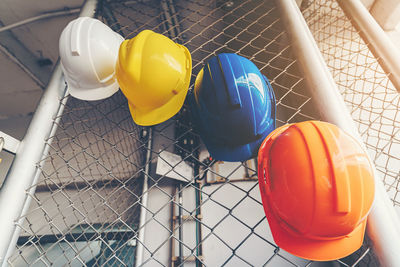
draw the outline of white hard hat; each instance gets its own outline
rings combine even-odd
[[[84,100],[98,100],[106,98],[118,91],[119,87],[115,75],[115,65],[117,60],[119,48],[124,38],[97,19],[86,17],[80,17],[70,22],[65,28],[61,34],[59,42],[59,48],[62,70],[63,70],[70,94],[74,97]]]

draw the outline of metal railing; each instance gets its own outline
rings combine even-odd
[[[38,176],[38,168],[37,164],[42,158],[46,156],[50,143],[46,144],[45,140],[57,130],[57,120],[54,119],[61,115],[63,111],[62,99],[65,93],[65,84],[60,67],[57,65],[48,86],[39,104],[26,135],[18,147],[15,158],[0,191],[0,209],[2,212],[0,223],[1,230],[0,235],[0,264],[5,264],[7,259],[13,251],[14,247],[19,235],[19,229],[16,225],[16,221],[26,212],[30,204],[30,199],[27,193],[33,194],[36,188],[31,186],[36,182]],[[81,11],[81,16],[93,16],[97,2],[94,0],[87,0]]]
[[[390,196],[392,203],[388,202],[386,198],[376,200],[375,206],[368,224],[368,233],[373,240],[379,255],[386,258],[392,257],[396,258],[400,257],[399,244],[393,243],[399,239],[390,236],[398,236],[400,232],[398,217],[395,210],[400,211],[398,198],[400,174],[399,170],[400,156],[400,140],[398,136],[400,132],[400,124],[397,119],[400,114],[400,94],[397,92],[400,88],[398,83],[400,63],[399,52],[360,1],[319,1],[314,1],[303,7],[303,14],[337,86],[356,125],[361,136],[358,140],[363,140],[371,157],[377,169],[376,176],[381,179],[385,187],[384,189],[379,182],[377,187],[381,194]],[[386,266],[397,266],[393,263],[386,262]],[[385,210],[382,205],[387,206],[389,210]],[[380,217],[378,221],[373,220]]]
[[[105,100],[92,102],[82,101],[64,95],[64,82],[58,69],[53,76],[26,136],[19,147],[16,158],[0,194],[0,250],[4,265],[22,266],[26,265],[149,266],[198,266],[245,265],[256,266],[318,266],[319,263],[298,258],[282,250],[274,244],[264,213],[259,195],[254,161],[239,163],[225,163],[210,161],[207,153],[191,123],[190,116],[185,108],[171,120],[151,128],[137,126],[131,120],[126,101],[121,92]],[[277,125],[312,119],[323,119],[334,123],[358,138],[358,132],[353,124],[353,118],[345,111],[350,101],[341,95],[341,85],[321,44],[325,39],[317,37],[325,28],[316,22],[325,22],[326,17],[314,15],[320,11],[318,5],[326,4],[328,10],[338,8],[329,1],[317,1],[299,11],[294,1],[196,1],[166,0],[161,4],[157,0],[112,2],[102,1],[95,15],[129,39],[144,29],[150,29],[168,36],[189,48],[193,59],[192,90],[195,77],[207,59],[218,53],[233,52],[251,59],[269,79],[277,97]],[[398,233],[395,227],[396,217],[384,190],[377,180],[377,199],[368,224],[368,234],[372,240],[381,264],[396,266],[400,261],[396,248],[400,238],[394,238]],[[363,246],[352,255],[331,263],[343,266],[365,265],[378,266],[368,238]],[[17,203],[12,209],[6,207],[9,202]],[[337,44],[335,49],[344,49]]]

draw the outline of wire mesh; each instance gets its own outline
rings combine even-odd
[[[358,30],[353,26],[335,0],[318,0],[316,1],[303,1],[303,15],[312,33],[353,118],[373,160],[381,176],[389,195],[398,211],[400,211],[400,183],[400,96],[372,53],[361,37]]]
[[[148,266],[350,266],[356,265],[378,266],[367,239],[362,248],[349,257],[330,263],[313,262],[296,257],[277,247],[272,238],[261,202],[256,176],[255,160],[239,163],[217,162],[210,160],[208,153],[194,129],[186,106],[173,118],[162,124],[149,128],[135,125],[130,116],[125,98],[120,92],[105,100],[91,102],[81,101],[67,96],[65,110],[58,124],[58,131],[46,141],[50,147],[49,154],[39,164],[39,180],[34,186],[37,192],[28,196],[32,203],[23,224],[17,224],[21,231],[15,252],[7,261],[13,266],[134,266],[137,262],[136,251],[140,246],[145,251],[139,265]],[[126,38],[132,38],[143,29],[150,29],[166,35],[187,47],[192,54],[193,68],[190,90],[192,90],[196,75],[210,57],[223,52],[232,52],[251,59],[270,81],[277,97],[277,125],[319,118],[295,59],[278,11],[273,1],[174,1],[138,0],[139,1],[101,1],[96,15]],[[144,178],[149,181],[147,190],[142,192]],[[148,195],[148,204],[143,205],[144,194]],[[139,231],[144,231],[144,240],[139,239]],[[140,222],[140,216],[145,216],[144,224]],[[151,140],[151,150],[146,149]]]
[[[100,247],[105,246],[101,253],[107,253],[106,248],[114,246],[115,250],[125,249],[130,245],[126,242],[135,234],[138,218],[137,204],[141,193],[142,173],[146,140],[141,129],[132,123],[121,93],[104,101],[85,102],[69,98],[59,123],[57,132],[47,140],[50,150],[49,155],[38,163],[40,176],[36,185],[36,194],[27,196],[32,199],[30,210],[26,216],[18,242],[21,260],[20,265],[49,265],[67,261],[72,265],[79,265],[86,262],[80,257],[76,257],[73,252],[89,259],[98,257],[99,261],[94,260],[94,265],[101,262],[103,254],[97,256],[86,244],[92,241],[97,242]],[[64,254],[53,253],[60,249]],[[120,245],[121,239],[125,243]]]

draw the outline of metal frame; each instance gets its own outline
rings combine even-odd
[[[73,15],[80,12],[80,8],[72,8],[72,9],[52,11],[48,12],[29,18],[7,25],[3,25],[0,20],[0,51],[22,69],[41,89],[45,89],[47,83],[50,77],[50,73],[46,71],[46,69],[41,67],[38,63],[39,58],[38,58],[26,48],[10,30],[14,29],[21,26],[41,20],[58,16]]]
[[[312,96],[323,118],[328,121],[335,124],[350,134],[357,140],[362,140],[342,98],[310,31],[295,2],[291,0],[276,0],[277,5],[279,6],[282,13],[288,34],[294,47],[293,51],[297,53],[296,57],[301,65],[304,76],[312,91]],[[384,188],[382,180],[374,167],[376,189],[374,205],[368,218],[367,230],[369,235],[373,242],[375,251],[381,262],[388,266],[400,266],[400,252],[398,249],[400,245],[399,219]],[[366,152],[365,146],[362,142],[362,146]]]
[[[14,236],[18,236],[18,229],[15,223],[29,204],[26,195],[26,191],[34,182],[37,169],[36,163],[39,162],[44,154],[45,146],[45,141],[52,131],[53,126],[52,122],[63,106],[59,106],[60,100],[64,95],[64,89],[61,68],[58,66],[55,71],[47,89],[40,102],[27,132],[18,149],[14,160],[2,187],[0,193],[0,208],[2,215],[0,222],[0,239],[4,241],[0,245],[0,261],[5,267],[8,252],[13,248],[16,242],[13,242]]]
[[[32,23],[42,19],[51,18],[59,16],[71,15],[79,13],[81,9],[79,8],[72,8],[72,9],[53,11],[48,12],[29,18],[20,21],[15,23],[0,27],[0,32],[1,32],[13,29],[22,26],[26,24]]]
[[[2,266],[6,266],[8,257],[12,254],[19,235],[20,229],[15,225],[22,223],[23,216],[28,210],[30,203],[27,193],[32,195],[36,188],[31,186],[38,180],[37,164],[46,154],[49,147],[49,142],[45,140],[56,130],[58,124],[53,121],[60,118],[65,103],[59,102],[66,94],[63,76],[58,64],[42,98],[25,137],[19,146],[14,160],[0,193],[0,262]],[[308,28],[294,0],[275,0],[278,5],[295,53],[307,82],[313,90],[312,95],[316,102],[320,113],[324,119],[337,125],[354,136],[357,140],[361,140],[351,118],[322,57]],[[377,173],[376,176],[376,199],[368,221],[368,233],[373,242],[375,250],[382,264],[390,266],[400,266],[400,254],[398,250],[400,246],[400,233],[398,229],[399,221]],[[87,0],[79,16],[93,16],[97,0]],[[140,222],[140,228],[137,257],[137,264],[140,264],[140,245],[144,238],[145,218],[142,210]],[[398,64],[393,64],[392,57],[379,56],[380,60],[386,67],[385,72],[392,68],[396,69]],[[147,190],[146,173],[143,188],[142,209],[146,209]],[[391,81],[396,85],[400,85],[400,72],[389,71],[390,75],[398,83]],[[376,55],[382,53],[388,55],[394,51],[388,51],[388,46],[380,46]],[[366,23],[362,31],[372,32]],[[150,169],[147,163],[146,172]],[[342,4],[346,1],[337,0]],[[351,4],[357,1],[350,0]],[[360,18],[364,16],[361,11]],[[148,144],[151,148],[151,140]],[[358,9],[354,4],[353,8]]]
[[[364,40],[375,57],[378,61],[382,68],[386,73],[398,92],[400,92],[400,52],[373,17],[361,2],[360,0],[337,0],[340,6],[348,17],[355,28],[359,30],[359,34]]]
[[[25,136],[18,148],[15,158],[2,187],[0,193],[0,208],[1,212],[0,227],[0,264],[7,267],[7,260],[15,248],[15,245],[18,239],[20,228],[16,227],[16,223],[28,210],[30,203],[30,198],[27,198],[27,189],[30,188],[28,193],[34,193],[35,188],[31,187],[38,178],[37,172],[38,168],[37,164],[46,154],[49,147],[45,142],[52,132],[53,134],[57,127],[57,123],[53,123],[55,118],[62,114],[64,105],[60,105],[60,100],[67,94],[64,80],[61,69],[58,63],[44,94],[43,95]],[[86,16],[93,17],[98,0],[87,0],[81,10],[80,16]]]
[[[140,266],[143,262],[144,242],[145,234],[146,220],[146,216],[148,197],[148,178],[150,170],[152,146],[153,142],[152,143],[153,135],[152,130],[150,127],[148,134],[146,162],[144,177],[142,190],[141,203],[140,215],[139,224],[139,230],[137,246],[135,266]]]
[[[40,74],[40,69],[35,65],[37,65],[35,61],[37,60],[34,55],[29,52],[11,33],[3,33],[7,36],[4,38],[2,37],[3,42],[8,45],[0,44],[0,51],[12,61],[21,68],[21,70],[27,74],[41,89],[45,89],[45,83],[48,77],[44,77],[48,73]],[[18,57],[15,55],[15,51],[9,51],[10,46],[14,50],[18,50],[28,56],[29,61],[25,58],[25,60],[21,60],[21,58],[24,58],[23,56]]]
[[[26,73],[41,89],[45,89],[47,83],[50,77],[50,73],[37,62],[41,60],[22,44],[16,37],[11,30],[18,27],[44,19],[60,16],[79,14],[80,8],[72,8],[72,9],[53,11],[45,13],[7,25],[4,25],[0,20],[0,51],[11,60],[20,67],[22,71]]]

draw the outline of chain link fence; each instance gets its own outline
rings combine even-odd
[[[341,93],[364,141],[371,157],[384,182],[389,195],[400,214],[400,187],[399,183],[400,179],[400,95],[390,81],[387,74],[383,71],[377,60],[361,37],[358,31],[344,13],[336,1],[332,0],[317,0],[315,1],[303,1],[302,12],[305,19]]]
[[[332,262],[313,262],[293,256],[275,245],[264,214],[258,187],[255,160],[239,163],[213,162],[192,125],[189,112],[185,106],[175,117],[164,123],[153,127],[140,127],[134,124],[130,116],[125,98],[119,92],[106,100],[89,102],[66,96],[60,103],[66,106],[63,115],[54,121],[59,125],[56,133],[48,138],[49,153],[38,165],[39,180],[33,185],[37,191],[30,196],[31,205],[23,224],[17,224],[21,231],[15,252],[7,261],[12,266],[268,266],[378,266],[367,237],[361,249],[348,257]],[[139,0],[135,1],[101,1],[96,16],[129,39],[146,28],[166,35],[187,47],[192,54],[193,68],[190,90],[192,90],[196,75],[209,58],[223,52],[236,53],[252,60],[270,81],[277,97],[277,125],[319,118],[318,114],[295,59],[274,1],[228,1]],[[339,11],[336,5],[327,1],[310,4],[303,11],[319,44],[323,44],[325,26],[333,23],[325,23],[329,9]],[[346,102],[358,98],[354,86],[359,82],[355,76],[343,76],[342,69],[352,69],[338,66],[333,75],[344,92],[341,80],[353,84],[352,93],[344,93]],[[361,111],[352,113],[360,123],[360,129],[367,141],[379,134],[383,134],[383,126],[373,133],[363,129],[370,127],[370,121],[361,120]],[[329,55],[327,51],[347,51],[336,52],[333,61],[352,56],[341,42],[332,47],[321,46],[322,54]],[[393,103],[385,98],[379,111],[365,108],[361,103],[371,103],[366,100],[354,105],[362,111],[367,110],[371,119],[385,111],[384,106]],[[360,80],[366,84],[384,86],[389,84],[384,73],[376,70],[376,81]],[[388,178],[390,174],[387,164],[379,168]],[[356,73],[368,70],[358,63]],[[364,90],[361,99],[372,98]],[[368,48],[362,50],[370,60]],[[143,250],[142,256],[136,255],[136,250]],[[320,10],[318,3],[325,5]],[[370,150],[373,144],[368,142]]]

